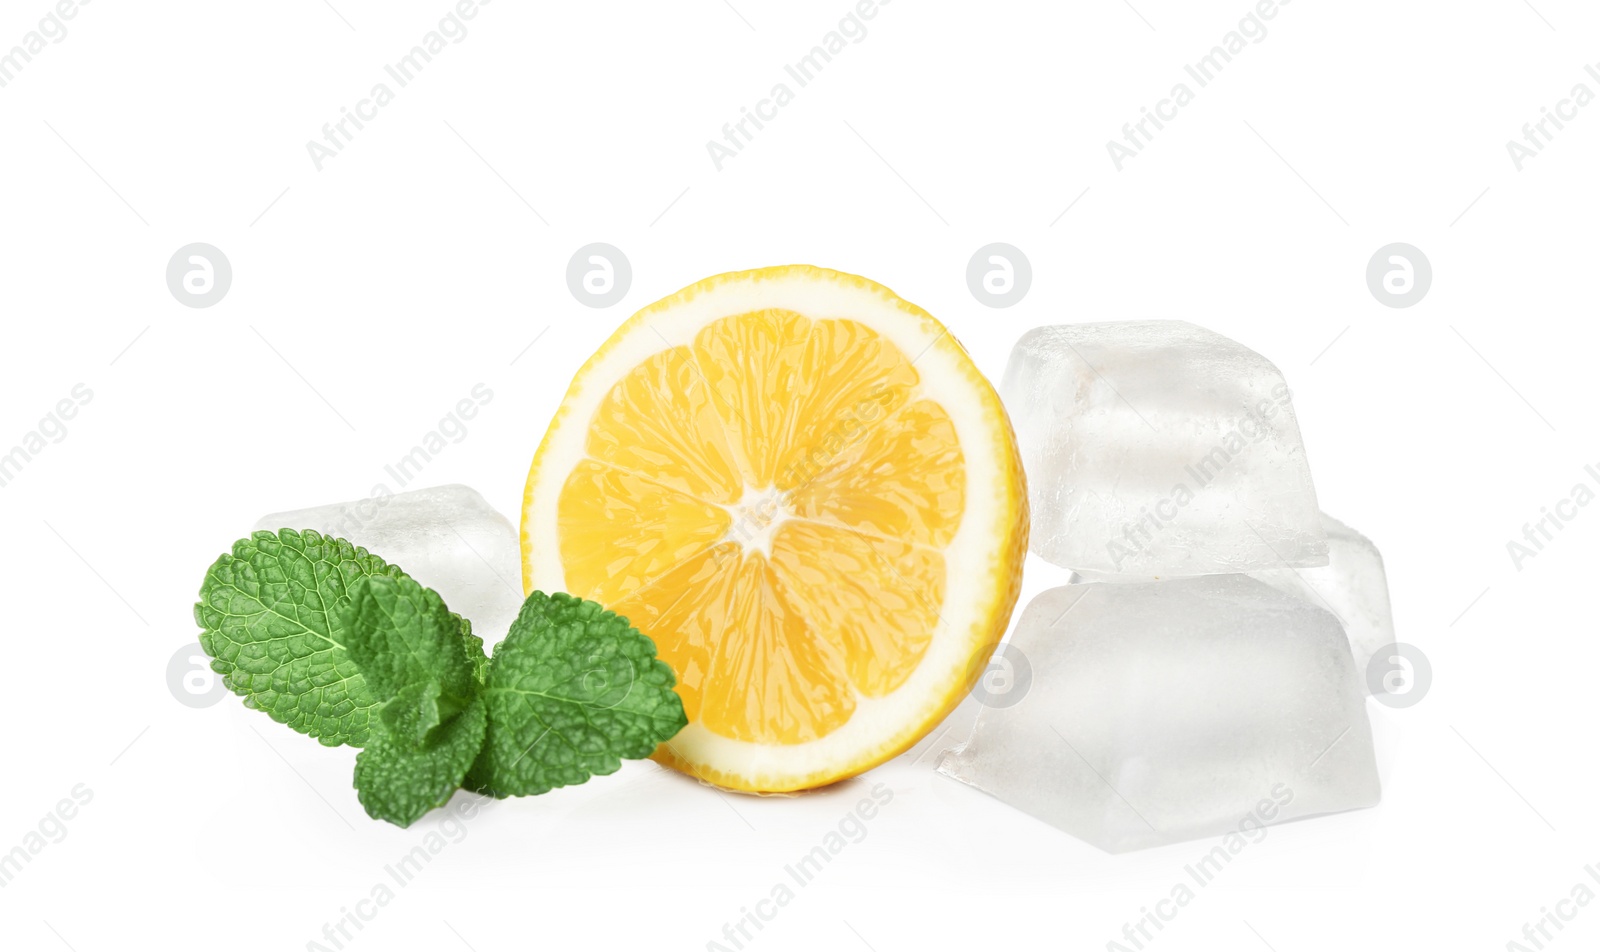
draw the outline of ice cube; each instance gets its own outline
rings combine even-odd
[[[1025,333],[1014,348],[1000,389],[1017,433],[1029,486],[1033,551],[1052,563],[1100,580],[1138,580],[1325,564],[1327,554],[1313,485],[1286,382],[1270,361],[1228,338],[1180,320],[1044,326]]]
[[[1322,514],[1322,523],[1328,539],[1329,563],[1326,567],[1296,569],[1280,568],[1249,574],[1276,588],[1299,596],[1334,613],[1343,623],[1351,645],[1358,674],[1364,675],[1372,655],[1379,649],[1395,641],[1389,596],[1382,557],[1375,545],[1367,538],[1333,517]]]
[[[448,485],[269,515],[257,522],[256,530],[309,529],[345,539],[402,568],[418,582],[437,591],[451,610],[471,621],[474,632],[491,645],[504,635],[522,605],[520,538],[511,523],[474,490],[462,485]]]
[[[1380,797],[1365,698],[1344,632],[1330,612],[1243,575],[1217,575],[1157,582],[1063,586],[1045,591],[1027,605],[1009,641],[1027,657],[1032,679],[1029,694],[1013,707],[983,707],[967,744],[942,755],[939,770],[1109,852],[1120,852],[1208,836],[1255,831],[1266,824],[1375,805]]]

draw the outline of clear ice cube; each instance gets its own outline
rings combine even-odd
[[[1313,485],[1287,385],[1278,370],[1264,357],[1212,331],[1178,320],[1044,326],[1025,333],[1013,349],[1000,391],[1015,427],[1029,485],[1033,551],[1050,562],[1096,579],[1129,581],[1325,564],[1327,552]]]
[[[422,584],[437,591],[452,611],[471,621],[474,632],[491,645],[504,635],[522,605],[520,542],[515,528],[476,491],[463,485],[448,485],[342,503],[271,514],[258,521],[256,530],[308,529],[345,539],[398,566]]]
[[[1342,621],[1351,645],[1357,672],[1363,676],[1374,652],[1395,641],[1390,602],[1383,560],[1377,548],[1369,539],[1333,517],[1322,514],[1322,523],[1327,536],[1329,561],[1327,566],[1301,569],[1278,568],[1249,574],[1276,588],[1299,596],[1332,612]]]
[[[982,708],[967,743],[942,755],[939,770],[1104,850],[1120,852],[1210,836],[1253,831],[1266,824],[1376,805],[1380,794],[1365,698],[1344,632],[1330,612],[1243,575],[1217,575],[1157,582],[1063,586],[1045,591],[1027,605],[1010,639],[1031,666],[1031,691],[1015,706]]]

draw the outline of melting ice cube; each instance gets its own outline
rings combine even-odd
[[[1313,486],[1287,384],[1272,363],[1235,341],[1180,320],[1045,326],[1025,333],[1014,348],[1000,389],[1017,433],[1029,485],[1034,553],[1092,579],[1130,580],[1325,565],[1327,552]]]
[[[523,602],[519,537],[512,524],[477,492],[463,485],[448,485],[397,494],[268,515],[256,523],[257,530],[309,529],[348,540],[404,570],[420,583],[438,592],[451,610],[471,621],[475,633],[491,645],[508,630]]]
[[[1219,575],[1147,583],[1071,585],[1048,590],[1030,602],[1009,641],[1027,657],[1032,688],[1021,702],[1009,707],[983,707],[968,743],[944,754],[938,769],[1109,852],[1121,852],[1377,804],[1380,794],[1365,698],[1344,632],[1330,612],[1244,575]]]

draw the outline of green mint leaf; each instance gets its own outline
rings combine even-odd
[[[622,758],[645,758],[687,724],[671,668],[656,658],[656,646],[625,619],[592,602],[561,593],[550,596],[537,592],[529,597],[505,639],[495,649],[483,691],[488,713],[487,738],[466,782],[469,788],[498,797],[539,794],[619,770]]]
[[[474,681],[480,686],[485,682],[489,660],[486,654],[484,640],[473,633],[470,621],[461,616],[461,633],[467,655],[472,661]]]
[[[244,697],[246,706],[264,711],[271,717],[330,746],[345,744],[360,747],[367,741],[372,713],[378,703],[345,648],[347,633],[345,614],[351,585],[366,577],[405,578],[404,571],[350,543],[314,532],[285,529],[277,533],[257,531],[211,565],[194,609],[202,647],[213,659],[212,666],[231,690]]]
[[[469,704],[467,700],[445,694],[438,681],[426,681],[405,686],[380,708],[380,718],[388,735],[397,742],[419,748],[428,743],[435,729],[460,713]]]
[[[376,699],[387,701],[409,686],[435,681],[444,696],[463,702],[475,693],[478,683],[464,630],[469,626],[448,610],[438,594],[407,577],[369,576],[350,585],[345,647]],[[475,649],[481,658],[482,648]]]
[[[484,700],[476,697],[460,713],[437,727],[421,747],[393,735],[381,722],[368,746],[357,756],[353,781],[359,798],[369,816],[406,827],[431,810],[445,804],[457,790],[482,747],[485,735],[486,711]]]
[[[471,633],[470,623],[448,611],[439,595],[408,578],[370,576],[351,584],[345,646],[374,696],[384,702],[369,745],[356,759],[355,787],[368,814],[404,827],[451,797],[478,755],[485,737],[486,710],[479,673],[485,663],[481,640]]]

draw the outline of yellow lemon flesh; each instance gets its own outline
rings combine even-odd
[[[522,528],[525,587],[590,598],[629,618],[676,671],[689,725],[656,753],[656,760],[722,787],[762,793],[807,789],[853,776],[910,747],[958,704],[1004,631],[1018,593],[1027,538],[1026,489],[1014,437],[997,395],[959,345],[932,316],[865,278],[804,265],[718,275],[635,313],[578,372],[534,459],[526,487]]]

